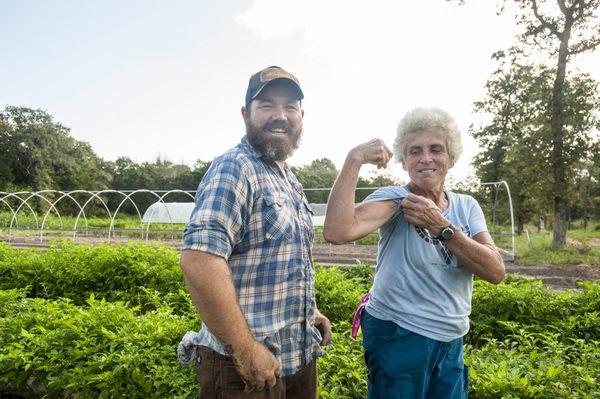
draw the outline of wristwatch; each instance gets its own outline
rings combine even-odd
[[[441,231],[440,235],[436,238],[441,241],[445,241],[449,240],[453,238],[455,234],[455,228],[456,227],[451,224],[450,225],[441,230]]]

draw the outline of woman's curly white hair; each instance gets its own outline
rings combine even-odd
[[[399,162],[403,162],[406,152],[406,138],[409,133],[418,132],[423,132],[432,129],[438,129],[446,135],[448,151],[452,161],[456,162],[460,156],[463,149],[461,133],[456,123],[449,113],[439,108],[430,108],[420,107],[408,111],[398,124],[397,129],[397,133],[394,144],[394,153]]]

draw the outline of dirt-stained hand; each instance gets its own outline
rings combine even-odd
[[[375,138],[354,148],[349,153],[361,160],[362,164],[373,164],[380,168],[386,168],[389,161],[393,155],[392,151],[388,148],[382,140]]]
[[[450,221],[444,217],[442,212],[438,206],[431,200],[422,196],[411,194],[410,193],[402,202],[401,206],[405,217],[408,221],[416,226],[429,230],[434,236],[438,236],[441,234],[441,230],[450,224]]]
[[[263,345],[255,341],[251,341],[254,343],[250,347],[240,351],[236,355],[235,351],[232,355],[235,366],[245,384],[245,392],[261,391],[266,387],[272,387],[276,385],[276,378],[280,373],[282,368],[280,363],[270,351]]]

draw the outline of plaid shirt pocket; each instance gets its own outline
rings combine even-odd
[[[282,194],[275,194],[263,197],[263,208],[262,213],[264,217],[264,221],[263,225],[265,237],[270,240],[279,241],[289,239],[293,233],[294,229],[294,213],[288,197]]]

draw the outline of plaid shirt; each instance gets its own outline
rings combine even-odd
[[[287,165],[283,171],[275,164],[266,163],[244,137],[239,145],[214,160],[199,186],[196,195],[196,205],[185,231],[183,249],[200,250],[223,257],[230,267],[239,305],[256,340],[269,348],[282,364],[282,376],[294,374],[320,354],[319,343],[322,337],[314,324],[315,297],[311,247],[313,236],[312,213],[301,186]],[[189,336],[186,344],[189,351],[194,350],[196,345],[206,346],[222,354],[226,354],[222,345],[203,322],[200,332]]]

